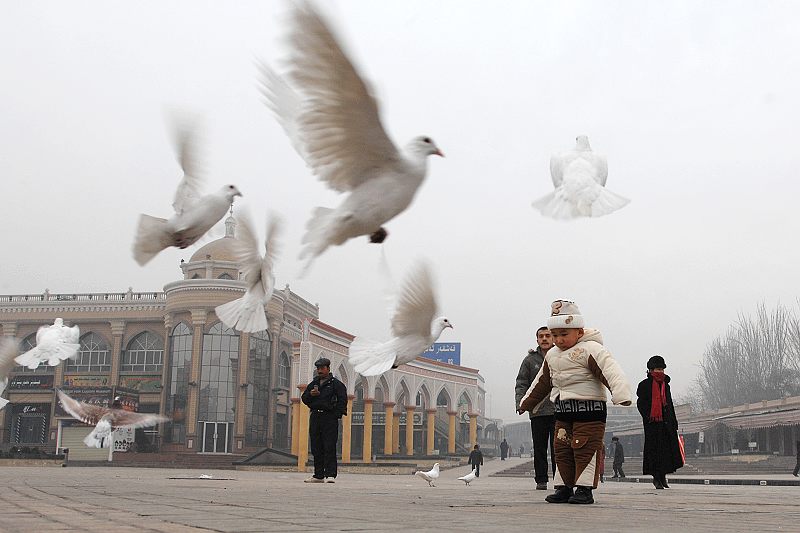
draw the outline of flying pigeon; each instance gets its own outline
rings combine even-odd
[[[416,471],[414,475],[420,477],[428,482],[429,486],[435,487],[433,482],[438,479],[440,474],[439,469],[439,463],[435,463],[433,467],[430,471],[425,472],[421,471]]]
[[[196,158],[195,136],[189,128],[180,128],[176,133],[176,141],[180,164],[184,173],[172,203],[175,213],[169,220],[141,214],[133,247],[133,255],[138,264],[143,266],[156,256],[159,252],[171,246],[183,249],[193,244],[214,226],[227,212],[236,196],[243,196],[234,185],[229,184],[210,194],[202,195],[203,180]]]
[[[476,475],[476,471],[474,468],[470,473],[464,476],[458,478],[456,478],[465,482],[466,486],[469,486],[471,482],[475,480],[477,476]]]
[[[60,390],[57,390],[59,399],[65,411],[74,418],[95,427],[89,435],[83,441],[88,447],[103,448],[109,448],[111,432],[118,428],[140,428],[153,426],[159,423],[169,421],[169,418],[155,414],[131,412],[117,407],[119,403],[116,399],[112,408],[89,404],[75,400]]]
[[[605,188],[608,172],[606,157],[592,151],[587,136],[581,135],[576,138],[576,146],[575,150],[552,156],[550,164],[551,175],[555,191],[535,201],[532,205],[545,216],[556,219],[569,219],[581,217],[599,217],[612,213],[628,204],[630,201]]]
[[[8,384],[8,374],[14,366],[14,360],[18,352],[18,342],[15,338],[9,337],[2,337],[0,340],[0,409],[4,408],[9,402],[1,397],[5,390]]]
[[[37,330],[36,339],[36,346],[15,358],[16,363],[27,368],[34,370],[42,363],[46,362],[50,366],[57,366],[62,360],[73,359],[77,356],[80,346],[79,341],[80,331],[78,326],[68,327],[63,325],[63,319],[56,318],[53,325],[42,326]]]
[[[381,123],[377,100],[344,51],[323,17],[309,3],[297,3],[292,13],[289,38],[291,49],[287,79],[283,79],[265,65],[260,65],[262,90],[267,103],[283,127],[293,145],[314,173],[334,191],[351,193],[337,208],[315,207],[307,226],[300,258],[307,260],[305,269],[330,246],[339,245],[361,235],[368,235],[371,242],[381,243],[388,234],[383,225],[406,209],[411,203],[427,172],[427,156],[443,154],[430,137],[418,136],[401,149],[392,142]]]
[[[436,318],[437,308],[431,273],[427,265],[421,261],[414,267],[406,279],[399,295],[391,321],[392,338],[385,342],[377,341],[356,336],[349,348],[349,360],[357,372],[363,376],[376,376],[417,358],[438,339],[444,329],[453,327],[448,318],[441,316]]]
[[[216,307],[216,314],[225,325],[237,330],[252,333],[269,329],[265,307],[274,293],[275,281],[273,266],[276,255],[276,237],[280,229],[280,220],[274,216],[269,219],[265,244],[265,256],[260,255],[256,234],[249,216],[243,213],[239,217],[239,225],[234,243],[234,252],[244,274],[247,287],[245,295],[235,300]]]

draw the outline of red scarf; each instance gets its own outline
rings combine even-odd
[[[665,379],[666,375],[662,372],[651,372],[650,375],[653,379],[651,408],[650,413],[650,419],[654,422],[663,422],[663,408],[666,404],[666,398]]]

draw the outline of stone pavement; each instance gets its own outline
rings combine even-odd
[[[423,480],[407,475],[342,474],[336,484],[303,484],[306,474],[220,470],[209,471],[213,479],[200,479],[203,470],[150,469],[102,467],[0,467],[0,532],[84,531],[113,532],[153,531],[293,531],[310,530],[341,531],[419,530],[424,531],[512,531],[535,527],[556,531],[639,531],[678,528],[683,531],[798,531],[800,527],[800,487],[677,485],[670,489],[657,491],[647,483],[604,483],[595,493],[596,504],[588,506],[546,504],[543,499],[549,492],[533,490],[533,480],[487,476],[520,460],[487,462],[479,478],[468,488],[455,478],[468,472],[466,467],[443,471],[436,487],[430,488]]]

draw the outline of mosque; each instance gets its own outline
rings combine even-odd
[[[0,295],[0,332],[20,339],[22,351],[35,345],[37,329],[59,317],[68,325],[80,326],[80,355],[55,367],[44,365],[34,370],[16,366],[10,376],[6,395],[11,402],[0,414],[0,449],[26,446],[51,452],[70,447],[70,459],[105,459],[108,451],[86,448],[81,441],[91,428],[71,419],[56,402],[54,389],[59,388],[79,400],[107,406],[114,396],[121,396],[127,409],[166,415],[171,421],[157,427],[127,432],[116,444],[116,451],[164,454],[225,454],[245,456],[266,448],[306,456],[308,410],[298,401],[303,387],[312,379],[314,361],[322,356],[332,360],[332,372],[346,384],[350,396],[349,416],[342,418],[340,446],[342,461],[372,462],[376,456],[456,454],[466,453],[475,441],[493,449],[501,437],[498,423],[484,417],[485,382],[478,370],[424,357],[374,379],[358,376],[348,362],[348,347],[354,336],[319,319],[320,308],[286,287],[276,290],[266,308],[270,329],[250,334],[232,330],[217,320],[214,307],[242,296],[245,288],[232,248],[236,224],[233,215],[226,220],[226,235],[197,249],[187,262],[181,260],[182,279],[166,283],[162,291],[110,293]]]

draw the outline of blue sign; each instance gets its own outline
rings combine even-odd
[[[460,366],[460,362],[461,342],[455,342],[453,343],[435,343],[422,353],[422,357],[428,358],[442,362]]]

